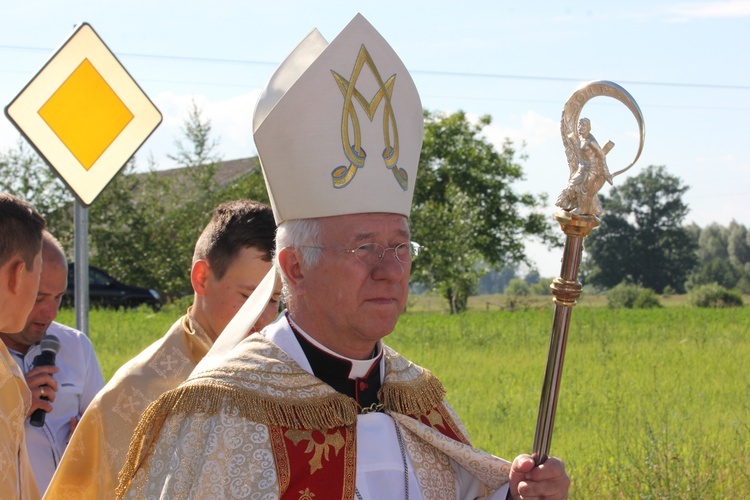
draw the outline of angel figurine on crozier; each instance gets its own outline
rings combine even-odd
[[[599,215],[603,210],[597,194],[605,182],[613,183],[613,178],[608,169],[606,159],[606,155],[614,145],[610,140],[602,149],[591,132],[591,124],[589,118],[580,118],[577,133],[564,134],[563,138],[566,148],[566,152],[571,173],[567,187],[562,191],[555,202],[556,206],[575,214]]]

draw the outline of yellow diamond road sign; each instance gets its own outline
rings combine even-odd
[[[84,205],[89,206],[161,122],[161,114],[88,23],[83,23],[6,108],[6,115],[75,194]]]

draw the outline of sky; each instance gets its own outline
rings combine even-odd
[[[135,155],[144,169],[150,157],[163,169],[176,166],[167,156],[176,152],[175,143],[193,100],[209,120],[223,160],[255,156],[251,127],[252,113],[259,93],[280,62],[315,26],[329,42],[360,11],[395,49],[412,75],[426,109],[448,113],[464,110],[471,119],[490,114],[493,123],[483,131],[486,138],[499,147],[507,137],[513,141],[526,178],[514,186],[518,191],[548,195],[550,221],[557,209],[551,204],[567,182],[569,172],[560,135],[560,117],[566,101],[580,85],[593,80],[610,80],[624,87],[638,103],[645,119],[646,137],[642,156],[633,168],[615,180],[615,184],[651,165],[662,165],[690,187],[683,199],[691,207],[686,223],[727,225],[733,220],[750,227],[750,65],[745,54],[750,45],[750,0],[701,2],[646,0],[610,2],[580,0],[510,1],[383,0],[375,2],[312,0],[261,2],[250,0],[130,0],[126,2],[67,0],[0,0],[0,104],[5,108],[82,21],[90,24],[162,113],[164,121]],[[631,163],[638,146],[638,126],[629,111],[618,101],[600,96],[588,102],[580,115],[591,118],[593,133],[601,145],[612,139],[616,148],[607,156],[611,172]],[[548,251],[530,240],[527,251],[543,277],[559,275],[562,249]],[[21,137],[4,115],[0,119],[0,152],[14,146]]]

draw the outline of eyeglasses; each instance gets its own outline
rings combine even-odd
[[[343,249],[343,253],[353,254],[361,262],[369,266],[373,266],[381,261],[387,251],[392,250],[396,260],[402,263],[409,264],[419,255],[427,249],[416,242],[410,241],[399,244],[395,247],[386,248],[379,244],[375,243],[367,243],[353,249]],[[334,250],[334,248],[323,246],[304,246],[304,248],[312,248],[320,250]]]
[[[395,247],[386,248],[379,244],[375,243],[367,243],[353,249],[345,249],[344,252],[353,254],[361,262],[369,266],[373,266],[382,260],[387,251],[393,250],[395,259],[402,263],[410,264],[425,248],[415,242],[410,242],[401,243]]]

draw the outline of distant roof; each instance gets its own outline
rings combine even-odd
[[[216,162],[216,171],[214,174],[214,178],[217,183],[222,186],[227,184],[243,175],[253,171],[259,167],[259,162],[257,157],[245,158]],[[171,169],[157,171],[159,176],[170,177],[180,177],[189,173],[189,167],[179,167]]]

